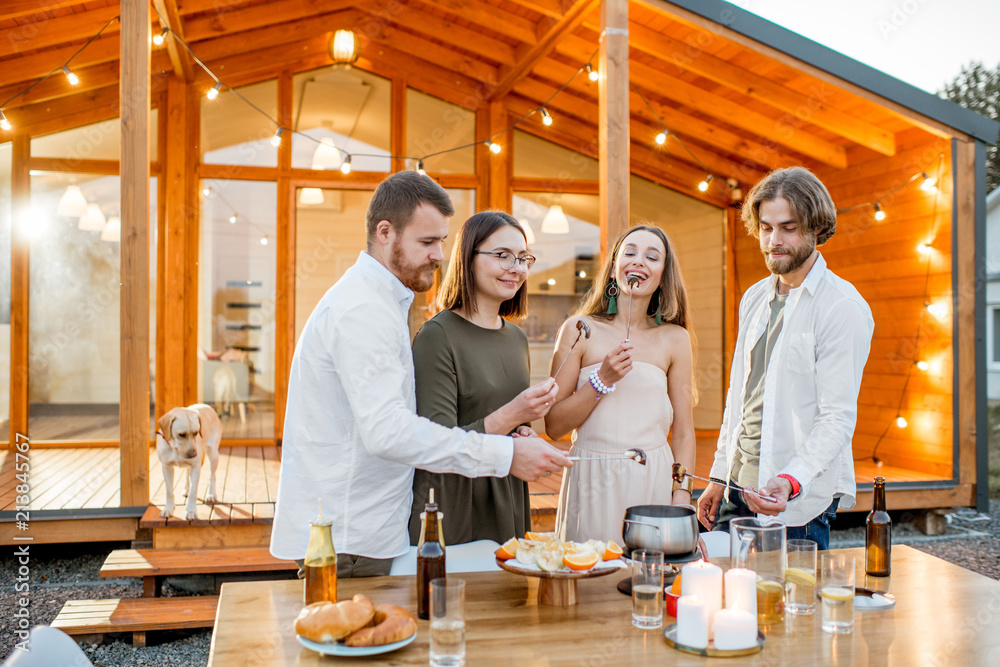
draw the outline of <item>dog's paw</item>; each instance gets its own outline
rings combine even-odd
[[[160,517],[165,518],[171,517],[173,512],[174,507],[166,507],[160,511]]]
[[[185,519],[189,521],[197,519],[197,515],[196,511],[190,510],[192,511],[186,511],[185,514]]]
[[[217,498],[214,494],[210,494],[205,497],[204,503],[209,504],[214,504],[218,502]]]

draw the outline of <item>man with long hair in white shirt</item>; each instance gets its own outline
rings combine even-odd
[[[279,485],[270,550],[276,558],[302,561],[307,550],[311,519],[317,514],[317,499],[322,499],[324,512],[332,522],[332,536],[338,555],[338,577],[388,575],[392,560],[409,550],[408,526],[414,468],[473,477],[514,475],[529,482],[571,465],[564,453],[537,437],[507,437],[446,428],[415,414],[414,374],[407,315],[415,293],[429,289],[443,257],[442,247],[454,209],[447,192],[431,179],[411,170],[392,174],[377,187],[366,216],[367,250],[322,298],[310,316],[298,340],[290,372]]]
[[[870,307],[852,285],[832,273],[817,249],[836,233],[836,208],[824,184],[802,166],[773,171],[752,188],[742,209],[742,219],[749,234],[758,239],[770,276],[753,285],[742,298],[739,311],[739,327],[725,409],[709,486],[699,500],[699,520],[710,529],[727,530],[731,518],[758,515],[778,516],[788,527],[788,538],[813,539],[822,550],[828,548],[831,521],[838,507],[853,508],[856,494],[851,443],[857,416],[857,399],[874,327]],[[727,482],[734,487],[759,491],[770,500],[724,487]]]

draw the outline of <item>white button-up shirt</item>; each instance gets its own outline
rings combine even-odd
[[[760,444],[760,485],[779,474],[790,474],[802,485],[801,492],[778,517],[790,526],[802,526],[818,516],[839,496],[841,509],[854,507],[856,490],[851,442],[857,419],[857,400],[864,367],[869,353],[874,324],[869,306],[851,284],[833,274],[820,254],[800,287],[790,290],[785,306],[784,323],[766,370]],[[776,294],[777,277],[772,275],[751,286],[740,302],[738,331],[724,416],[710,477],[728,481],[737,452],[746,384],[750,369],[751,350],[768,326],[769,304]]]
[[[333,520],[332,533],[336,552],[375,558],[394,558],[409,550],[408,523],[411,509],[413,471],[416,466],[435,472],[457,473],[470,477],[508,475],[514,449],[511,438],[445,428],[415,414],[414,371],[406,317],[414,295],[387,268],[363,251],[355,265],[326,293],[308,319],[297,344],[290,373],[279,484],[270,550],[277,559],[303,559],[307,549],[311,520],[317,515],[317,499],[322,497],[324,514]]]

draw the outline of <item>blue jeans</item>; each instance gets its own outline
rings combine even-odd
[[[787,539],[808,539],[816,542],[819,550],[825,550],[829,548],[830,534],[830,522],[834,519],[839,502],[839,498],[835,498],[829,507],[818,516],[803,526],[788,526],[786,530]],[[729,521],[735,518],[756,516],[746,503],[742,492],[729,490],[729,500],[723,499],[712,531],[729,531]],[[734,481],[730,481],[731,485],[738,486]]]

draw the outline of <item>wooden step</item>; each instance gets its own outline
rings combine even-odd
[[[90,600],[68,600],[50,625],[72,635],[97,635],[108,632],[132,632],[134,646],[145,646],[145,632],[152,630],[165,630],[213,627],[219,596],[197,596],[189,597]]]
[[[273,571],[294,571],[298,569],[295,562],[274,558],[266,547],[234,547],[228,548],[183,550],[179,549],[126,549],[113,551],[101,566],[100,577],[143,577],[144,597],[158,597],[163,576]]]
[[[182,518],[185,508],[183,502],[176,506],[171,517],[161,517],[162,506],[149,505],[139,522],[139,528],[177,527],[190,526],[218,526],[264,524],[269,525],[273,524],[274,502],[232,503],[215,503],[210,505],[199,502],[196,506],[196,519],[188,520]]]

